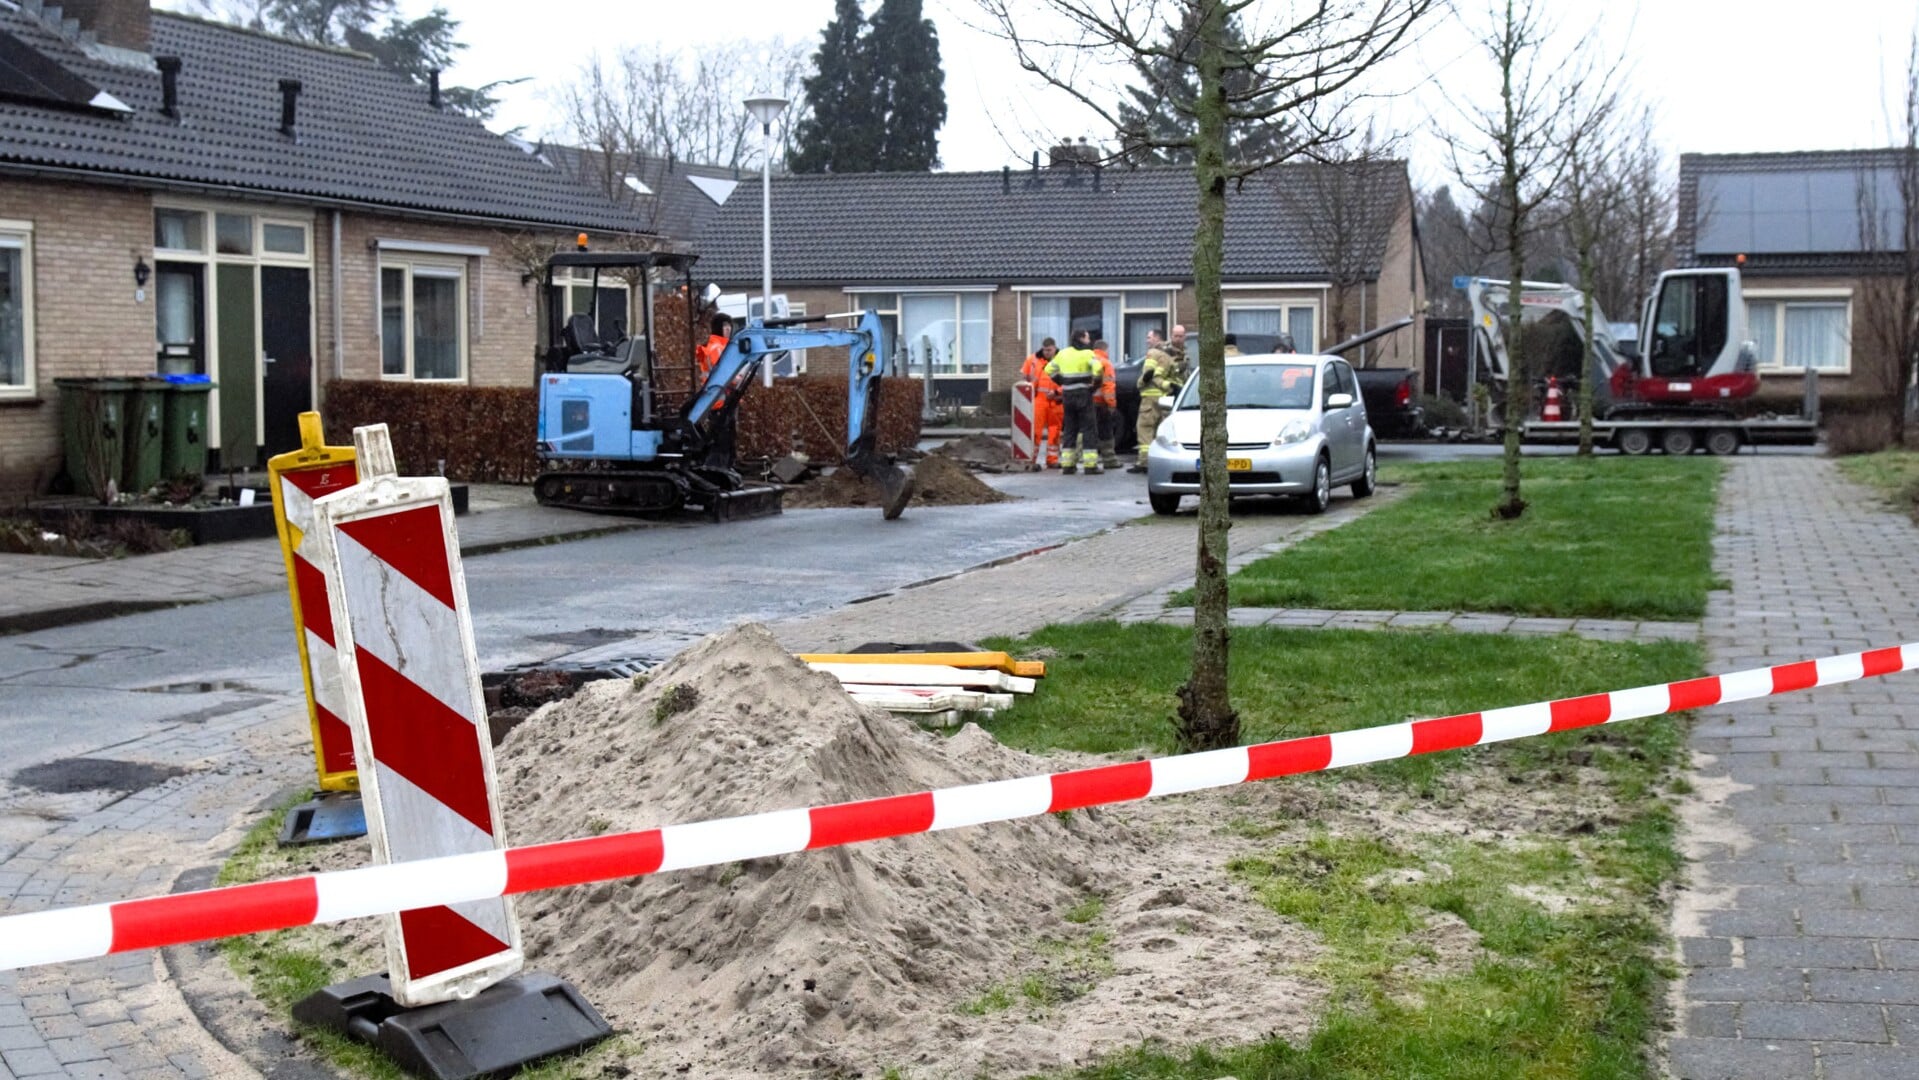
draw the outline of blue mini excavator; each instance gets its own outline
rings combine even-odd
[[[849,349],[849,388],[845,467],[880,484],[884,519],[898,518],[913,494],[913,477],[876,450],[878,394],[886,348],[885,329],[873,312],[780,319],[751,319],[736,333],[703,383],[696,369],[685,373],[690,393],[661,390],[650,303],[640,303],[641,333],[630,336],[622,322],[599,311],[599,296],[624,296],[624,278],[651,280],[658,269],[679,273],[690,300],[692,255],[666,252],[592,252],[583,250],[552,255],[545,272],[548,335],[540,359],[537,440],[543,470],[534,483],[539,503],[602,512],[644,514],[696,509],[719,521],[778,514],[783,490],[779,485],[745,481],[737,471],[734,448],[739,403],[764,362],[774,362],[788,350],[840,346]],[[587,310],[564,314],[568,289],[575,298],[591,297]],[[843,317],[857,320],[850,329],[805,326]],[[600,289],[602,275],[623,287]]]

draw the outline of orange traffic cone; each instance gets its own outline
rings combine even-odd
[[[1547,390],[1541,417],[1542,421],[1549,422],[1557,422],[1563,420],[1562,400],[1556,377],[1548,377]]]

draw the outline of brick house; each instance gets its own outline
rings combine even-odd
[[[1675,252],[1679,266],[1741,266],[1749,327],[1758,355],[1762,402],[1789,407],[1799,400],[1806,369],[1816,370],[1822,398],[1843,400],[1888,396],[1898,379],[1894,358],[1876,344],[1871,331],[1877,297],[1901,250],[1903,205],[1895,172],[1901,149],[1750,154],[1682,154]]]
[[[969,405],[1014,383],[1022,360],[1048,335],[1064,342],[1071,329],[1088,328],[1111,342],[1116,362],[1143,356],[1146,330],[1198,322],[1190,262],[1197,217],[1193,173],[1186,167],[1094,168],[1057,155],[1054,167],[990,172],[775,176],[772,185],[774,287],[802,314],[873,308],[887,321],[908,374],[932,370],[935,398]],[[1410,183],[1403,161],[1358,166],[1287,165],[1229,187],[1224,260],[1224,315],[1228,333],[1291,333],[1303,352],[1424,310],[1425,286]],[[749,176],[698,233],[699,273],[729,290],[758,293],[761,283],[760,181]],[[1366,347],[1365,362],[1411,368],[1421,362],[1421,329],[1419,321]],[[815,350],[805,361],[812,370],[844,371],[844,350]]]
[[[210,441],[218,466],[246,467],[298,443],[294,416],[317,403],[332,379],[388,379],[505,386],[529,381],[540,308],[534,271],[547,253],[586,230],[597,244],[649,243],[646,208],[608,200],[537,149],[488,132],[479,121],[438,108],[437,92],[382,69],[370,57],[150,9],[146,0],[82,0],[57,8],[0,6],[0,492],[43,491],[59,471],[57,377],[193,371],[214,379]],[[620,284],[602,294],[601,314],[626,319],[633,298]],[[591,302],[590,288],[569,287],[568,305]]]

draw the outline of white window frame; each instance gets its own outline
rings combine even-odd
[[[1011,286],[1018,303],[1018,332],[1024,350],[1031,333],[1031,300],[1036,296],[1054,297],[1065,296],[1103,299],[1116,296],[1118,303],[1118,327],[1112,332],[1116,340],[1109,338],[1109,353],[1116,364],[1133,364],[1144,358],[1129,356],[1126,351],[1126,329],[1129,317],[1134,314],[1163,314],[1166,321],[1165,333],[1169,335],[1173,326],[1178,323],[1177,310],[1181,285],[1151,282],[1087,285]],[[1165,300],[1163,306],[1130,307],[1127,299],[1130,294],[1160,292]]]
[[[375,300],[376,324],[379,328],[379,367],[381,380],[449,384],[468,383],[471,369],[468,295],[469,279],[465,260],[424,257],[395,257],[382,252],[375,275]],[[428,378],[416,376],[413,281],[416,275],[456,281],[458,307],[455,324],[458,338],[458,372],[454,377]],[[403,372],[391,373],[386,370],[384,330],[385,270],[403,271],[402,306],[404,368]]]
[[[570,267],[557,268],[553,280],[554,287],[563,289],[562,320],[569,319],[575,314],[573,288],[592,288],[593,279],[590,269]],[[639,323],[634,311],[635,287],[616,275],[602,273],[599,288],[608,291],[617,289],[626,292],[626,302],[622,321],[629,336]]]
[[[955,286],[950,287],[886,288],[850,288],[843,290],[857,309],[874,311],[876,315],[891,316],[902,337],[904,333],[903,313],[907,297],[949,297],[952,304],[956,341],[963,341],[962,318],[964,296],[987,296],[986,339],[981,371],[933,371],[934,380],[985,380],[988,390],[994,387],[993,363],[994,331],[993,296],[998,290],[992,286]],[[904,361],[899,374],[916,377],[923,373],[912,361]],[[881,297],[891,298],[889,306],[868,305],[869,300]],[[895,346],[905,349],[903,340]]]
[[[1300,354],[1317,355],[1324,332],[1323,304],[1320,300],[1293,297],[1235,298],[1228,297],[1222,300],[1222,333],[1233,333],[1227,326],[1230,312],[1240,310],[1278,310],[1281,314],[1282,332],[1289,333],[1293,311],[1305,309],[1312,312],[1314,340],[1309,344],[1294,340],[1295,348]]]
[[[0,246],[17,247],[21,254],[22,353],[23,359],[22,382],[15,384],[0,384],[0,400],[36,398],[38,392],[36,356],[33,223],[29,221],[0,219]]]
[[[1744,291],[1744,299],[1747,303],[1748,329],[1750,337],[1751,323],[1751,302],[1775,303],[1776,311],[1773,340],[1784,348],[1786,309],[1796,302],[1832,303],[1843,302],[1846,308],[1845,363],[1837,367],[1817,367],[1812,369],[1821,375],[1846,376],[1852,374],[1854,333],[1853,290],[1844,288],[1821,289],[1749,289]],[[1806,365],[1760,361],[1757,370],[1765,374],[1804,374]]]

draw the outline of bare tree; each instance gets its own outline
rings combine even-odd
[[[1568,163],[1565,172],[1565,226],[1576,262],[1581,295],[1581,321],[1584,346],[1577,382],[1577,410],[1579,417],[1578,455],[1589,456],[1593,453],[1594,346],[1596,325],[1596,279],[1601,259],[1610,254],[1604,250],[1625,194],[1619,181],[1613,119],[1618,107],[1617,97],[1603,83],[1583,91],[1577,107],[1580,114],[1569,128],[1563,149]]]
[[[1273,159],[1228,164],[1229,132],[1275,126],[1288,134],[1280,154],[1298,156],[1350,134],[1341,112],[1368,71],[1403,48],[1438,0],[1328,0],[1284,6],[1272,22],[1255,22],[1253,0],[978,0],[1025,69],[1097,114],[1112,130],[1125,133],[1122,156],[1148,150],[1193,155],[1198,222],[1193,253],[1202,426],[1201,479],[1192,670],[1180,691],[1176,738],[1183,749],[1211,749],[1237,744],[1240,726],[1228,692],[1227,558],[1230,521],[1226,447],[1221,273],[1228,185],[1275,163]],[[1192,123],[1149,129],[1125,123],[1118,110],[1122,87],[1113,81],[1141,75],[1166,83],[1150,90],[1189,112]],[[1172,83],[1187,75],[1197,76],[1197,94],[1183,96]],[[1227,31],[1235,19],[1241,24],[1237,41]]]
[[[1316,164],[1271,170],[1265,175],[1275,198],[1301,223],[1307,248],[1327,274],[1330,340],[1336,342],[1349,338],[1356,290],[1362,288],[1378,265],[1381,245],[1400,208],[1398,195],[1405,188],[1389,186],[1379,173],[1401,173],[1404,164],[1392,159],[1393,143],[1368,127],[1351,139],[1323,146],[1313,154]]]
[[[806,45],[778,39],[716,41],[695,54],[649,46],[630,47],[609,58],[597,55],[582,67],[577,77],[558,91],[557,102],[564,126],[558,137],[614,157],[641,156],[741,169],[758,166],[761,146],[756,123],[744,112],[743,99],[766,90],[795,103],[784,112],[775,131],[775,169],[780,167],[793,127],[803,110],[801,80],[808,66]]]
[[[1522,516],[1527,505],[1521,494],[1520,437],[1529,406],[1531,367],[1525,342],[1522,307],[1516,301],[1525,274],[1527,243],[1550,222],[1541,212],[1558,193],[1570,162],[1564,148],[1576,118],[1577,88],[1593,74],[1587,35],[1568,58],[1544,54],[1554,28],[1541,0],[1494,0],[1479,44],[1500,75],[1497,105],[1466,108],[1471,143],[1466,135],[1447,139],[1456,173],[1473,188],[1487,192],[1488,207],[1499,224],[1510,281],[1505,337],[1509,356],[1505,390],[1502,492],[1494,513],[1506,521]]]
[[[1904,446],[1908,416],[1908,396],[1919,368],[1919,31],[1909,43],[1903,107],[1896,135],[1901,143],[1886,154],[1887,167],[1862,169],[1858,184],[1860,249],[1870,265],[1859,286],[1858,325],[1871,349],[1889,362],[1878,369],[1885,412],[1890,422],[1890,445]]]

